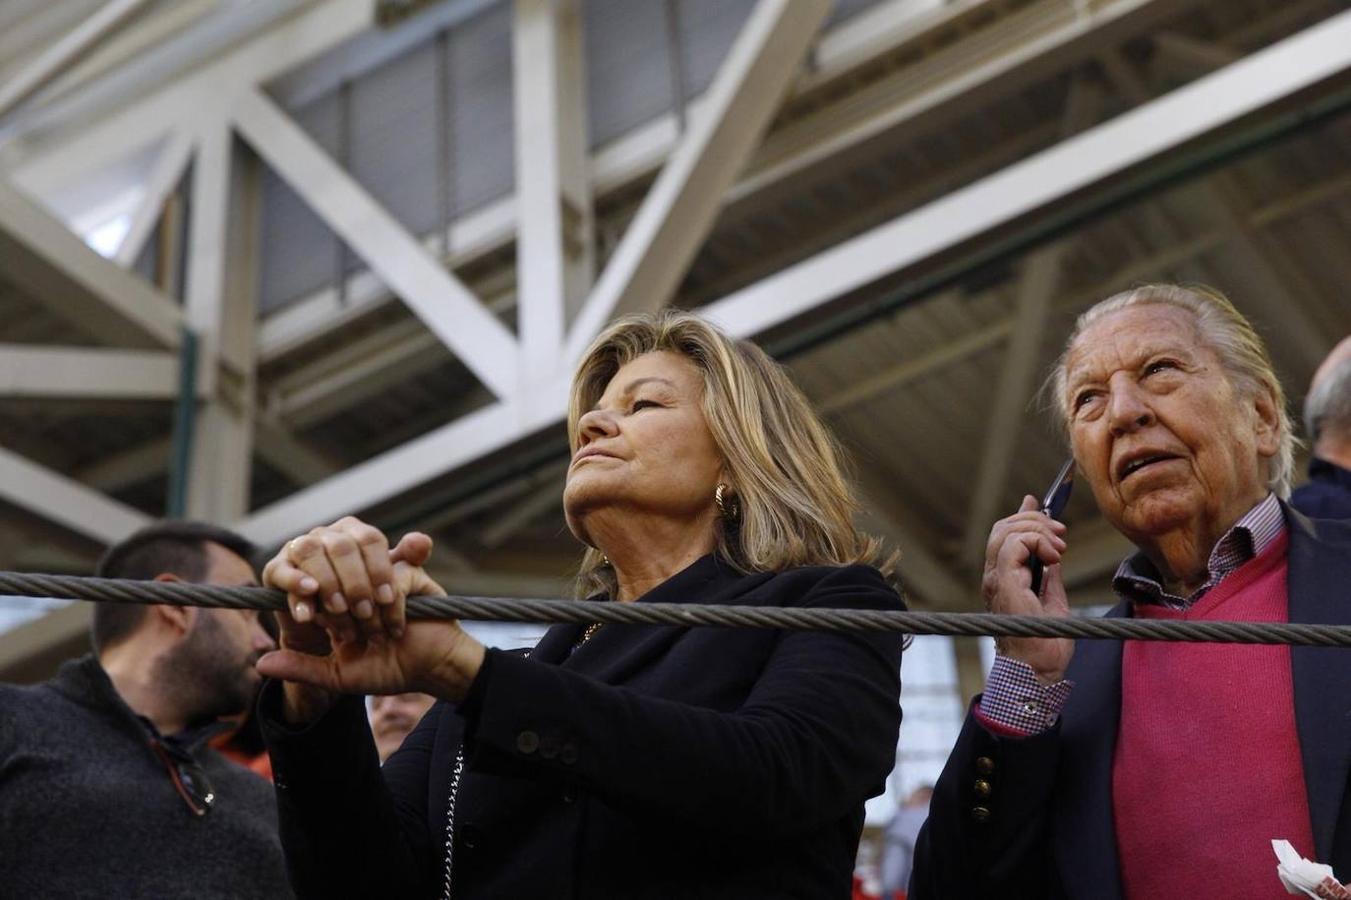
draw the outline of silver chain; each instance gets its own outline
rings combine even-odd
[[[457,751],[452,774],[448,802],[445,834],[444,879],[442,896],[443,900],[452,900],[452,879],[454,844],[454,827],[457,796],[465,762],[463,743]]]

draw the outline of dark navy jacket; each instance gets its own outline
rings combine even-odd
[[[894,761],[899,720],[900,636],[607,625],[572,654],[583,628],[569,625],[551,628],[528,658],[495,651],[460,709],[439,702],[380,772],[359,699],[342,703],[307,731],[295,733],[280,725],[278,684],[264,690],[263,723],[277,777],[283,839],[297,892],[307,896],[436,897],[442,882],[448,794],[456,751],[464,740],[466,763],[454,812],[454,897],[462,898],[848,897],[865,798],[880,792]],[[638,601],[896,609],[901,600],[872,567],[802,568],[776,574],[738,575],[709,556],[673,577]]]
[[[970,714],[937,784],[929,819],[918,840],[910,900],[957,900],[980,897],[1038,900],[1120,900],[1122,893],[1113,818],[1112,767],[1120,716],[1122,644],[1114,640],[1079,640],[1067,676],[1076,684],[1059,723],[1046,733],[1023,739],[993,736]],[[1292,647],[1291,658],[1296,719],[1318,862],[1328,862],[1343,879],[1351,875],[1351,797],[1347,790],[1351,756],[1351,649]],[[1309,519],[1282,504],[1290,532],[1288,559],[1289,621],[1294,623],[1351,624],[1351,523]],[[973,787],[978,778],[992,784],[990,797],[977,799]],[[1108,616],[1130,615],[1128,604],[1121,603]],[[991,812],[979,822],[972,812],[979,805]]]
[[[1351,471],[1325,460],[1315,457],[1310,460],[1309,471],[1310,481],[1295,490],[1290,497],[1290,505],[1305,515],[1313,518],[1336,519],[1351,519]]]

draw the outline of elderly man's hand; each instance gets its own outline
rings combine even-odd
[[[982,587],[987,609],[997,613],[1058,616],[1069,616],[1069,611],[1059,563],[1067,546],[1063,538],[1067,526],[1041,513],[1036,497],[1026,496],[1017,514],[999,521],[993,526],[987,546]],[[1073,652],[1073,641],[1067,639],[1001,638],[998,644],[1000,654],[1028,663],[1043,683],[1051,684],[1062,680]],[[1041,595],[1034,594],[1031,588],[1032,576],[1028,564],[1034,553],[1044,565]]]

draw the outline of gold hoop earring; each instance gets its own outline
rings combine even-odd
[[[734,496],[725,496],[728,487],[720,481],[715,487],[714,502],[721,516],[729,522],[735,521],[739,515],[739,505]]]

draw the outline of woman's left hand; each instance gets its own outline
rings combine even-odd
[[[317,625],[327,631],[328,641],[309,641],[265,654],[256,665],[262,675],[342,693],[379,694],[421,692],[452,701],[462,699],[481,667],[486,649],[462,630],[454,620],[424,620],[404,623],[404,603],[406,596],[446,594],[421,568],[431,553],[432,539],[421,533],[407,534],[392,551],[383,533],[351,516],[287,543],[264,569],[263,583],[287,591],[290,613],[282,613],[283,631]],[[338,592],[353,600],[341,614],[335,614],[328,599]]]

